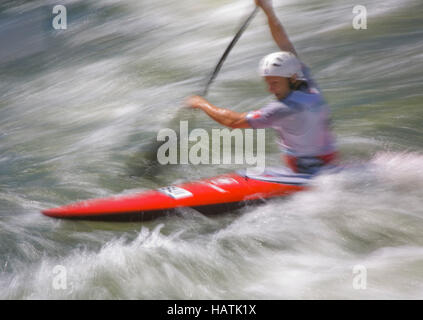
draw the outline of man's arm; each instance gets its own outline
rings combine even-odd
[[[281,23],[277,17],[274,11],[272,4],[272,0],[255,0],[256,5],[262,8],[263,12],[265,13],[267,17],[270,30],[273,38],[276,43],[281,50],[290,52],[298,56],[293,45],[290,41]]]
[[[203,110],[206,114],[217,122],[225,126],[232,128],[251,128],[246,118],[247,113],[240,113],[226,109],[217,107],[210,103],[205,99],[199,96],[192,96],[185,102],[189,107]]]

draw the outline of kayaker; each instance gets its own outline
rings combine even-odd
[[[189,107],[203,110],[206,114],[219,123],[230,128],[274,128],[279,134],[286,164],[294,171],[300,173],[315,173],[323,166],[335,162],[337,155],[334,140],[330,127],[330,111],[318,87],[311,77],[309,70],[297,57],[297,53],[284,30],[274,11],[271,0],[255,0],[256,5],[260,7],[266,15],[272,36],[281,51],[270,54],[264,57],[260,63],[260,74],[267,84],[269,92],[275,95],[277,100],[256,111],[240,113],[213,105],[201,96],[193,96],[187,99],[186,103]]]

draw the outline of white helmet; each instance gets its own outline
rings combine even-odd
[[[291,78],[295,73],[297,76],[297,80],[306,80],[302,71],[301,63],[297,57],[291,52],[282,51],[280,52],[276,52],[268,55],[263,58],[260,63],[259,70],[260,76],[264,77],[267,76],[276,76],[280,77]]]

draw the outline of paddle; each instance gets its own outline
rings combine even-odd
[[[258,11],[259,7],[255,6],[254,10],[252,12],[245,21],[232,40],[229,45],[226,49],[215,68],[208,81],[203,92],[202,96],[206,96],[208,92],[208,90],[211,84],[216,77],[220,70],[229,53],[241,36],[245,30],[248,26],[250,22],[254,17]]]
[[[245,30],[258,11],[259,7],[257,5],[241,26],[228,46],[224,52],[209,78],[206,84],[204,91],[202,92],[202,96],[206,96],[208,92],[210,86],[218,74],[223,64],[230,52]],[[135,175],[154,174],[156,169],[158,168],[157,156],[157,152],[159,148],[163,143],[162,141],[155,141],[147,147],[148,151],[144,156],[144,161],[143,165],[132,168],[137,172],[131,172]],[[188,118],[186,114],[187,108],[181,108],[170,122],[167,127],[172,128],[175,132],[179,132],[179,127],[180,119],[183,118],[187,119]],[[193,117],[193,113],[191,109],[191,118]],[[183,112],[184,117],[180,116]],[[147,165],[147,168],[144,166]]]

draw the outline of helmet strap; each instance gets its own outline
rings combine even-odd
[[[289,85],[291,90],[304,90],[308,88],[308,83],[306,81],[300,80],[296,80],[293,82],[292,83],[290,78]]]

